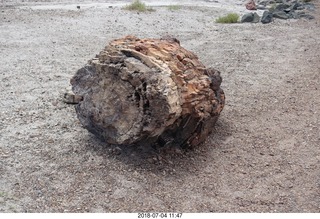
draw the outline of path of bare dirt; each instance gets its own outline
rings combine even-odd
[[[0,212],[185,212],[320,212],[320,62],[320,4],[316,1],[315,20],[276,20],[269,24],[240,24],[224,25],[213,22],[217,17],[231,11],[216,7],[184,7],[171,12],[165,7],[155,7],[157,11],[150,13],[138,13],[125,11],[118,7],[84,7],[80,10],[57,8],[33,8],[46,3],[1,4],[0,12]],[[160,37],[169,33],[178,38],[184,47],[196,53],[206,66],[211,66],[221,71],[223,79],[222,87],[226,95],[226,105],[214,131],[205,144],[194,150],[175,155],[159,156],[155,152],[134,148],[117,148],[101,142],[82,128],[76,117],[74,106],[63,104],[60,95],[74,73],[103,48],[111,40],[129,34],[143,37]]]

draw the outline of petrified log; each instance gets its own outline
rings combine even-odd
[[[225,97],[220,85],[222,80],[219,71],[204,66],[193,53],[181,47],[179,42],[176,38],[148,39],[139,39],[133,36],[127,37],[110,42],[103,51],[77,72],[71,80],[72,88],[75,95],[82,97],[76,107],[77,116],[84,127],[96,135],[109,143],[121,145],[140,144],[156,144],[162,146],[173,144],[183,147],[195,146],[204,141],[211,131],[219,116],[224,106]]]

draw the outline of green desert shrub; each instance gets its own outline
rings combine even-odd
[[[237,23],[239,18],[239,15],[235,13],[231,13],[225,16],[221,17],[220,17],[215,21],[218,23]]]
[[[146,6],[147,5],[139,0],[135,0],[130,4],[125,6],[124,9],[129,10],[143,12],[149,11],[153,11],[155,10],[151,8]]]

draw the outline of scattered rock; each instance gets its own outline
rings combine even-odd
[[[79,95],[75,95],[68,87],[63,94],[62,100],[64,103],[71,104],[78,104],[81,100],[82,102],[83,97]]]
[[[298,18],[305,18],[310,20],[315,18],[313,17],[315,16],[309,15],[311,14],[307,14],[303,11],[300,11],[296,13]]]
[[[314,4],[308,3],[307,2],[304,6],[304,8],[310,11],[314,11],[315,9],[315,8]]]
[[[293,11],[289,13],[289,18],[292,19],[296,19],[300,18],[298,14],[295,12]]]
[[[297,3],[292,4],[290,8],[292,10],[297,10],[299,6],[300,8],[302,5],[302,4],[297,2]]]
[[[276,6],[275,9],[277,11],[281,11],[285,9],[290,8],[291,5],[289,4],[280,4]]]
[[[253,21],[251,22],[256,23],[260,22],[260,17],[256,12],[254,13],[253,14]]]
[[[254,16],[254,14],[252,13],[248,13],[244,15],[243,15],[241,19],[241,23],[248,22],[253,22]]]
[[[264,7],[268,5],[269,3],[269,1],[267,0],[261,0],[263,1],[259,1],[259,5],[264,6]]]
[[[254,13],[248,13],[242,16],[241,21],[241,23],[249,22],[252,23],[250,22],[254,23],[258,23],[260,21],[260,17],[256,12]]]
[[[268,11],[264,11],[263,16],[262,14],[261,22],[264,24],[270,23],[271,22],[273,17],[272,13],[271,13]]]
[[[283,11],[277,11],[272,13],[274,18],[284,19],[288,19],[289,17],[287,13]]]
[[[255,4],[254,0],[250,0],[245,4],[246,8],[246,9],[251,10],[257,10],[256,4]]]
[[[304,10],[306,8],[303,6],[299,6],[299,8],[298,6],[296,10]]]
[[[266,6],[264,5],[259,4],[258,6],[257,4],[257,9],[260,10],[265,10],[266,8]]]
[[[314,4],[300,0],[274,0],[276,1],[270,0],[261,0],[263,1],[258,1],[258,5],[257,8],[263,10],[268,10],[269,13],[264,13],[261,20],[262,23],[267,23],[271,22],[273,17],[275,18],[282,19],[300,19],[298,18],[314,19],[314,15],[306,14],[305,12],[306,10],[311,11],[315,10],[315,8]],[[305,10],[300,13],[295,11],[299,10]],[[254,22],[256,21],[251,21]]]
[[[315,18],[315,17],[309,14],[301,14],[300,13],[299,18],[305,18],[310,20]]]

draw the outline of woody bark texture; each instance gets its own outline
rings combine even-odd
[[[133,36],[127,37],[111,41],[97,57],[89,61],[87,65],[77,71],[75,75],[71,80],[72,88],[75,95],[82,97],[80,102],[76,105],[77,116],[84,127],[107,142],[112,144],[123,145],[140,144],[164,146],[171,145],[177,145],[183,148],[195,146],[203,142],[210,133],[224,106],[225,98],[224,93],[220,86],[222,80],[218,71],[211,68],[207,68],[200,62],[195,54],[181,47],[179,41],[174,38],[152,39],[139,39]]]

